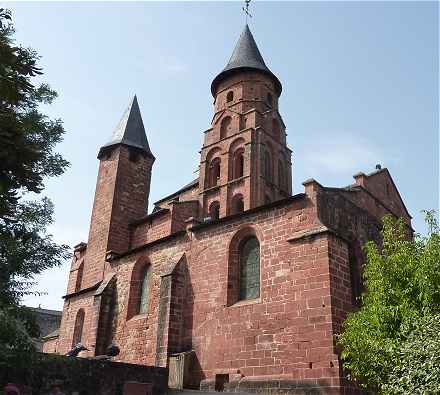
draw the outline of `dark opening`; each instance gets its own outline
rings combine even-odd
[[[234,155],[234,161],[233,178],[236,179],[242,177],[244,173],[244,153],[243,149],[238,149]]]
[[[215,391],[219,392],[223,392],[225,388],[225,384],[229,382],[229,374],[216,374],[215,379]]]
[[[274,181],[272,179],[272,169],[271,156],[268,150],[265,151],[264,160],[264,173],[266,180]]]
[[[267,102],[270,107],[274,106],[273,105],[273,98],[271,93],[268,93],[267,96]]]
[[[213,187],[217,185],[220,178],[220,167],[221,163],[220,158],[215,158],[211,163],[210,168],[209,181],[210,181],[208,186]]]
[[[219,202],[216,201],[212,203],[210,207],[209,212],[211,220],[218,220],[219,218],[220,206]]]
[[[350,244],[349,249],[349,261],[350,275],[352,296],[352,300],[353,306],[360,306],[360,297],[362,293],[363,289],[361,268],[362,266],[362,250],[359,242],[355,240]]]
[[[83,329],[84,319],[85,314],[83,309],[79,309],[77,313],[74,326],[74,331],[72,341],[72,348],[76,346],[79,343],[81,343]]]
[[[227,102],[229,102],[233,101],[234,95],[233,91],[229,91],[227,94]]]
[[[227,116],[221,121],[220,130],[220,139],[227,137],[229,129],[230,129],[231,121],[231,117]]]
[[[232,202],[233,214],[240,213],[244,211],[244,204],[243,197],[241,194],[239,195],[234,196]]]
[[[278,162],[278,185],[281,190],[284,190],[285,188],[285,180],[284,167],[280,159]]]

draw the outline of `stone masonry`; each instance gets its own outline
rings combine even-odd
[[[212,390],[289,394],[311,391],[336,394],[359,393],[346,381],[335,339],[348,312],[356,308],[357,298],[363,289],[361,278],[363,259],[362,246],[369,240],[380,241],[381,218],[387,214],[404,218],[411,233],[411,218],[387,169],[377,169],[369,174],[357,173],[353,184],[340,188],[328,188],[311,179],[304,182],[304,192],[292,195],[292,154],[286,143],[285,126],[277,106],[282,87],[277,77],[267,68],[247,25],[226,68],[213,80],[214,112],[211,127],[205,131],[200,160],[199,177],[176,192],[156,202],[151,213],[147,213],[152,167],[155,160],[148,143],[136,97],[129,106],[111,139],[99,152],[99,170],[88,242],[82,242],[75,247],[56,350],[63,355],[79,340],[91,350],[80,355],[85,357],[102,354],[110,343],[115,343],[122,349],[117,359],[123,362],[167,367],[172,354],[193,350],[194,356],[189,372],[191,387]],[[253,245],[248,254],[245,245],[250,239]]]

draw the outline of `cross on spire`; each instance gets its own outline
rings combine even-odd
[[[244,11],[246,20],[246,25],[248,21],[248,17],[252,17],[252,16],[249,11],[249,7],[250,3],[251,0],[245,0],[245,5],[246,6],[242,7],[242,10]]]

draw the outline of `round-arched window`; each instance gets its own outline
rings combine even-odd
[[[226,101],[229,102],[233,101],[234,97],[234,93],[233,91],[229,91],[227,94],[227,98]]]
[[[220,203],[217,201],[212,202],[209,209],[209,213],[211,220],[217,220],[219,219],[220,209]]]
[[[267,102],[270,107],[274,106],[273,105],[273,97],[271,93],[269,93],[271,92],[267,93]]]
[[[240,213],[244,211],[244,203],[243,196],[240,194],[236,194],[232,199],[232,213],[235,214]]]
[[[141,284],[141,289],[139,303],[139,308],[138,310],[139,314],[144,314],[148,312],[149,298],[150,279],[151,275],[150,265],[146,265],[143,270],[142,276],[141,279],[142,283]]]
[[[211,187],[217,186],[218,182],[219,182],[221,173],[221,159],[217,157],[218,158],[214,158],[210,164],[209,169],[208,180],[209,178],[208,186]]]
[[[74,327],[73,339],[72,340],[72,348],[74,347],[79,343],[81,343],[84,323],[85,313],[83,309],[79,309],[76,315]]]
[[[229,129],[230,129],[231,121],[232,121],[230,116],[226,116],[226,117],[222,119],[220,129],[220,139],[227,137]]]
[[[246,239],[242,244],[240,248],[240,300],[245,300],[258,298],[260,295],[260,247],[258,239],[253,236]]]
[[[244,171],[244,150],[245,149],[241,148],[234,153],[233,160],[233,179],[237,179],[238,178],[243,177]]]

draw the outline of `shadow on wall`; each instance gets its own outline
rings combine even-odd
[[[176,292],[173,296],[184,301],[181,312],[182,316],[181,325],[181,337],[175,349],[171,349],[171,353],[179,354],[180,353],[187,353],[194,350],[193,337],[194,298],[194,293],[186,259],[186,258],[180,262],[177,273],[176,283],[182,292],[179,296]],[[196,353],[192,351],[190,358],[185,358],[185,362],[186,366],[181,367],[184,371],[181,379],[183,388],[194,389],[199,389],[200,383],[205,377]]]

